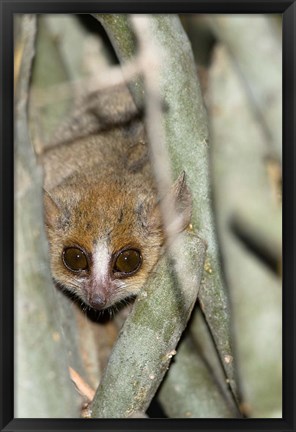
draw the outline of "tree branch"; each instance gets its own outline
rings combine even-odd
[[[48,254],[43,223],[42,200],[42,173],[36,161],[28,134],[27,109],[27,104],[36,30],[36,18],[30,15],[26,15],[21,18],[21,32],[20,43],[16,49],[21,49],[20,71],[16,87],[15,124],[16,199],[15,204],[16,242],[17,246],[15,266],[16,276],[16,300],[15,304],[16,338],[16,412],[16,417],[74,417],[78,415],[78,401],[70,380],[66,364],[66,353],[59,325],[57,325],[56,307],[56,299],[53,294],[53,289],[48,266]]]
[[[163,104],[168,107],[168,111],[160,116],[158,123],[163,121],[165,138],[168,150],[172,163],[172,168],[175,178],[185,168],[193,198],[193,227],[208,244],[207,267],[208,271],[204,273],[202,288],[199,294],[199,298],[216,344],[231,387],[237,400],[237,394],[235,380],[233,353],[231,346],[230,315],[227,299],[221,276],[214,228],[212,217],[209,193],[208,153],[207,139],[208,135],[206,115],[197,79],[189,42],[177,18],[172,16],[149,16],[149,34],[151,43],[159,47],[162,55],[161,63],[163,67],[160,71],[160,95],[164,96]],[[105,23],[105,16],[98,16],[111,38],[113,29],[109,27],[109,23]],[[121,56],[120,37],[117,36],[117,50],[119,57]],[[121,57],[125,59],[126,55],[123,48]],[[99,403],[95,405],[99,410]]]

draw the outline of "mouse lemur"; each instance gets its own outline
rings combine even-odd
[[[158,203],[157,190],[153,176],[148,154],[147,139],[142,121],[129,92],[125,85],[91,94],[82,108],[74,113],[58,132],[53,143],[43,155],[44,176],[44,203],[45,223],[50,249],[50,259],[52,275],[56,285],[75,294],[87,305],[96,309],[104,309],[128,297],[136,295],[142,287],[159,258],[165,241]],[[181,174],[172,187],[171,192],[182,215],[181,231],[189,224],[191,213],[191,197],[185,181],[184,174]]]

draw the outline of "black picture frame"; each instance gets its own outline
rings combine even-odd
[[[1,86],[0,90],[1,100],[1,143],[0,168],[1,176],[0,263],[1,285],[0,314],[1,325],[0,338],[0,359],[1,363],[0,376],[1,389],[0,414],[0,423],[1,431],[70,431],[81,430],[120,431],[179,430],[186,431],[201,430],[222,431],[230,430],[259,431],[263,430],[294,431],[296,427],[294,407],[296,403],[295,398],[295,272],[296,267],[294,246],[295,242],[294,222],[295,218],[295,177],[294,173],[295,161],[295,87],[296,65],[295,56],[296,8],[295,0],[250,0],[246,1],[190,0],[178,1],[174,0],[150,1],[78,1],[24,1],[0,0]],[[13,151],[13,15],[17,13],[91,13],[89,12],[130,13],[279,13],[283,15],[283,288],[283,419],[177,419],[123,419],[117,420],[109,419],[15,419],[13,411],[14,399],[13,395],[14,381],[14,355],[13,340],[14,330],[13,301],[14,263],[13,174],[14,170]]]

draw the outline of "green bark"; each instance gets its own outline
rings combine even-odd
[[[21,20],[21,38],[22,56],[21,67],[16,89],[15,120],[15,186],[16,190],[15,199],[15,271],[16,275],[15,284],[15,326],[16,330],[15,339],[15,417],[74,417],[78,415],[78,400],[73,386],[70,380],[65,359],[66,352],[56,312],[56,298],[54,294],[48,266],[48,253],[43,224],[42,205],[42,172],[37,164],[30,141],[27,126],[27,100],[32,61],[34,54],[34,44],[36,28],[36,20],[34,16],[25,15]]]
[[[136,39],[134,33],[131,31],[128,19],[128,15],[124,14],[92,14],[104,27],[109,37],[115,51],[122,64],[131,60],[132,60],[135,54],[136,46]],[[142,109],[144,101],[144,89],[142,77],[136,77],[133,81],[127,82],[137,107]]]

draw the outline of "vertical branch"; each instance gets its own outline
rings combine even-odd
[[[27,104],[36,30],[36,17],[26,14],[22,17],[21,34],[21,44],[16,48],[21,50],[20,70],[16,87],[15,122],[15,164],[16,168],[15,177],[15,185],[16,189],[15,200],[16,251],[15,260],[16,281],[15,286],[15,309],[16,331],[15,345],[16,359],[15,375],[16,417],[65,417],[78,416],[78,406],[76,396],[70,381],[65,360],[65,352],[59,327],[56,324],[55,316],[56,304],[52,288],[52,283],[48,266],[48,253],[43,224],[42,203],[42,172],[36,163],[27,128]]]
[[[122,64],[127,63],[133,59],[135,53],[136,41],[134,33],[130,30],[130,26],[126,14],[92,14],[103,25],[109,36],[116,53],[118,56]],[[123,69],[123,74],[126,79],[135,103],[138,108],[142,107],[144,100],[144,91],[143,82],[141,76],[136,77],[131,81]]]
[[[150,38],[149,19],[144,15],[140,16],[133,16],[131,19],[138,41],[138,56],[141,73],[144,79],[144,86],[146,95],[145,104],[145,115],[146,128],[149,140],[150,155],[160,199],[160,206],[164,229],[168,241],[169,247],[173,248],[173,238],[177,236],[173,229],[178,217],[174,203],[169,194],[170,189],[172,185],[172,176],[169,156],[166,139],[163,113],[165,108],[161,96],[161,90],[160,83],[161,77],[160,72],[162,60],[165,55],[162,47],[156,44],[154,40]]]

